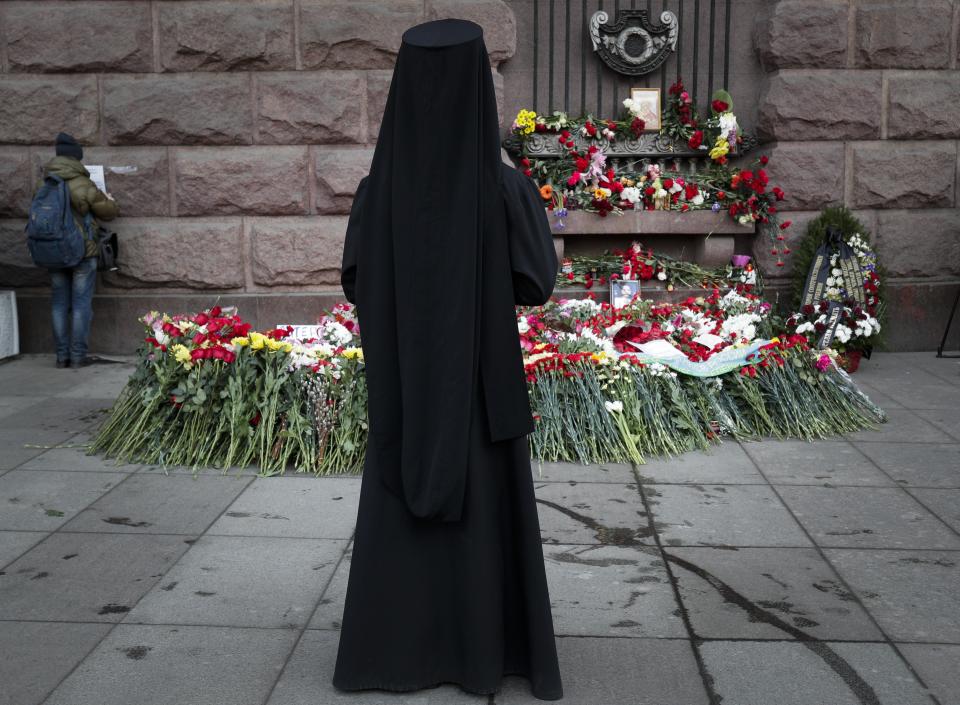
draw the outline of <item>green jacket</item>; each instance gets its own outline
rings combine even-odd
[[[95,237],[98,221],[109,221],[118,216],[118,205],[101,192],[89,177],[89,173],[80,161],[75,158],[66,156],[55,156],[43,167],[44,177],[49,174],[58,176],[66,181],[70,193],[71,207],[79,228],[83,231],[83,220],[89,212],[94,217],[93,232],[88,234],[88,238],[85,242],[85,257],[97,256],[99,252],[99,245]],[[42,184],[41,180],[37,188]]]

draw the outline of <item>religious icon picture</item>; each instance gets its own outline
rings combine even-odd
[[[615,308],[621,308],[629,304],[640,292],[640,280],[633,280],[624,279],[620,280],[610,280],[609,284],[610,290],[610,299],[611,305]]]
[[[631,88],[630,97],[632,102],[631,113],[645,122],[645,131],[661,131],[661,100],[659,88]]]

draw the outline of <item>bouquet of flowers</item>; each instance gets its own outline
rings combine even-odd
[[[521,145],[520,165],[526,174],[536,179],[546,206],[556,218],[555,227],[562,230],[569,210],[577,209],[595,213],[601,217],[630,210],[709,210],[726,213],[739,224],[746,226],[760,225],[770,233],[778,254],[786,254],[790,251],[782,246],[782,233],[791,223],[779,218],[777,203],[786,196],[781,188],[770,185],[766,169],[770,159],[764,154],[747,166],[734,167],[729,161],[744,138],[732,108],[732,99],[726,91],[717,91],[712,98],[710,117],[701,122],[692,99],[679,80],[670,90],[662,131],[694,152],[709,154],[711,167],[697,174],[684,173],[644,159],[608,158],[609,147],[618,140],[638,138],[647,127],[630,99],[624,100],[625,112],[618,120],[596,118],[590,114],[574,119],[559,110],[548,117],[523,108],[511,126]],[[528,152],[526,146],[533,133],[554,134],[563,151],[559,158],[539,158]]]

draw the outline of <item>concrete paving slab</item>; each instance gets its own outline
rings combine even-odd
[[[955,408],[951,410],[919,410],[915,412],[917,416],[925,420],[944,433],[950,436],[953,442],[960,442],[960,418],[957,413]]]
[[[878,430],[865,430],[848,434],[847,438],[854,441],[872,442],[948,443],[957,441],[926,419],[921,417],[920,412],[903,409],[889,409],[887,412],[888,420],[879,426]],[[939,411],[934,413],[940,414],[945,413]]]
[[[13,531],[6,530],[0,532],[0,568],[14,560],[48,535],[46,532]]]
[[[135,604],[188,548],[182,536],[146,536],[111,534],[86,534],[57,532],[6,567],[0,577],[0,619],[106,622],[119,622]]]
[[[782,624],[818,639],[880,641],[884,637],[816,549],[794,548],[740,548],[735,550],[714,548],[672,548],[667,550],[668,558],[696,636],[711,639],[796,639],[800,634],[778,625]]]
[[[295,628],[306,624],[347,542],[343,540],[216,536],[204,536],[195,543],[190,550],[163,578],[127,617],[126,623],[181,624],[275,628]]]
[[[115,399],[126,385],[130,376],[135,371],[135,364],[121,364],[97,365],[75,371],[79,377],[74,384],[61,391],[57,392],[55,396],[62,398],[83,398],[89,396],[109,397]]]
[[[238,535],[319,538],[351,538],[355,527],[360,489],[360,478],[331,478],[320,481],[315,477],[296,477],[290,478],[256,477],[208,530],[208,535]]]
[[[955,408],[958,391],[956,386],[944,381],[944,379],[925,370],[914,367],[907,367],[875,384],[880,392],[892,398],[906,409],[950,409]]]
[[[636,467],[642,483],[684,483],[707,484],[765,484],[765,480],[752,463],[741,446],[732,440],[728,440],[705,451],[692,451],[673,458],[648,458],[646,463]]]
[[[316,629],[337,630],[341,629],[341,623],[344,607],[352,556],[353,540],[351,540],[342,558],[324,592],[308,625],[307,629]]]
[[[597,482],[630,483],[636,481],[631,464],[625,463],[610,463],[585,465],[576,463],[541,463],[535,459],[531,459],[532,478],[535,483],[546,482]]]
[[[88,455],[87,451],[90,445],[90,435],[82,432],[55,447],[44,452],[25,463],[20,469],[74,471],[74,470],[130,473],[135,472],[142,467],[138,464],[117,464],[117,460],[105,458],[101,455]]]
[[[244,478],[177,475],[170,477],[138,474],[130,477],[114,491],[106,495],[78,514],[64,526],[64,531],[78,531],[198,535],[204,532],[243,490],[253,480]]]
[[[91,624],[24,622],[4,622],[0,631],[0,651],[4,656],[0,661],[0,705],[39,705],[70,671],[95,647],[111,628],[109,624]]]
[[[133,625],[118,625],[97,648],[52,694],[44,705],[174,705],[262,705],[296,639],[296,633],[289,630],[273,630]]]
[[[21,413],[5,418],[3,422],[4,428],[9,430],[28,429],[80,432],[102,422],[114,401],[112,398],[48,398],[22,409]]]
[[[70,439],[74,434],[68,431],[48,431],[37,429],[25,429],[9,430],[0,422],[0,471],[12,469],[33,458],[49,449]]]
[[[654,515],[655,525],[665,545],[758,546],[810,546],[810,541],[770,487],[755,485],[657,485],[645,487],[645,492]]]
[[[631,545],[637,543],[655,544],[655,540],[636,484],[592,483],[570,481],[566,483],[534,483],[542,539],[544,543],[561,544],[594,544]]]
[[[960,649],[960,645],[920,644],[897,644],[898,648],[928,687],[937,697],[941,705],[960,705]]]
[[[13,470],[0,477],[0,529],[52,531],[68,521],[85,508],[125,479],[127,475],[110,473]]]
[[[960,489],[911,489],[907,490],[922,503],[926,508],[951,527],[955,532],[960,533]]]
[[[564,691],[563,703],[573,705],[704,705],[709,701],[698,670],[691,645],[687,640],[611,639],[564,637],[556,640]],[[544,702],[531,696],[528,681],[521,676],[509,676],[504,679],[501,691],[495,697],[496,705],[533,705]]]
[[[22,359],[12,360],[0,365],[0,388],[4,396],[20,397],[49,396],[66,390],[77,384],[80,380],[67,369],[59,369],[55,367],[54,357],[51,355],[40,367],[30,361]]]
[[[343,703],[362,703],[366,705],[460,705],[467,704],[486,705],[488,697],[467,693],[454,683],[407,693],[398,693],[375,689],[353,692],[339,691],[331,684],[339,645],[339,633],[326,631],[306,631],[295,650],[266,705],[303,705],[307,703],[321,703],[325,705],[337,705]]]
[[[904,551],[837,549],[825,549],[824,553],[887,634],[895,641],[960,643],[960,592],[957,588],[960,583],[960,551]]]
[[[584,546],[544,545],[544,556],[556,634],[605,637],[685,637],[686,633],[663,562],[656,550],[638,546]]]
[[[743,705],[821,705],[863,705],[868,702],[883,705],[931,705],[926,690],[913,676],[894,650],[887,644],[841,642],[814,642],[812,647],[835,658],[839,673],[828,665],[826,660],[803,644],[783,642],[713,641],[701,645],[700,650],[716,691],[723,701]]]
[[[866,383],[864,380],[857,378],[854,381],[863,393],[867,395],[873,402],[885,410],[903,408],[903,405],[892,397],[884,393],[875,385]],[[883,381],[877,380],[878,384],[882,385]]]
[[[832,441],[774,440],[759,442],[744,443],[743,447],[756,463],[770,483],[776,485],[855,485],[892,486],[896,484],[847,441]]]
[[[900,486],[913,487],[931,487],[960,488],[960,444],[948,443],[917,444],[913,443],[855,443],[856,447]]]
[[[3,420],[9,416],[21,413],[24,408],[27,408],[42,401],[48,397],[44,396],[7,396],[5,390],[0,393],[0,426],[3,426]]]
[[[819,546],[838,547],[890,548],[894,549],[917,548],[960,549],[960,538],[901,488],[809,487],[782,487],[779,493]]]

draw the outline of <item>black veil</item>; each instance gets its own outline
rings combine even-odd
[[[497,111],[491,70],[481,28],[473,22],[452,19],[423,23],[404,32],[369,173],[359,185],[347,229],[341,282],[348,299],[357,305],[368,382],[369,444],[376,444],[378,457],[392,460],[374,469],[386,487],[404,499],[414,516],[440,522],[460,519],[468,460],[471,398],[482,393],[486,402],[488,436],[493,441],[520,436],[533,430],[515,321],[515,284],[519,275],[512,271],[507,229],[510,216],[504,202],[504,167],[501,163]],[[557,264],[551,248],[543,279],[550,278],[549,297]],[[537,195],[535,228],[549,227]]]

